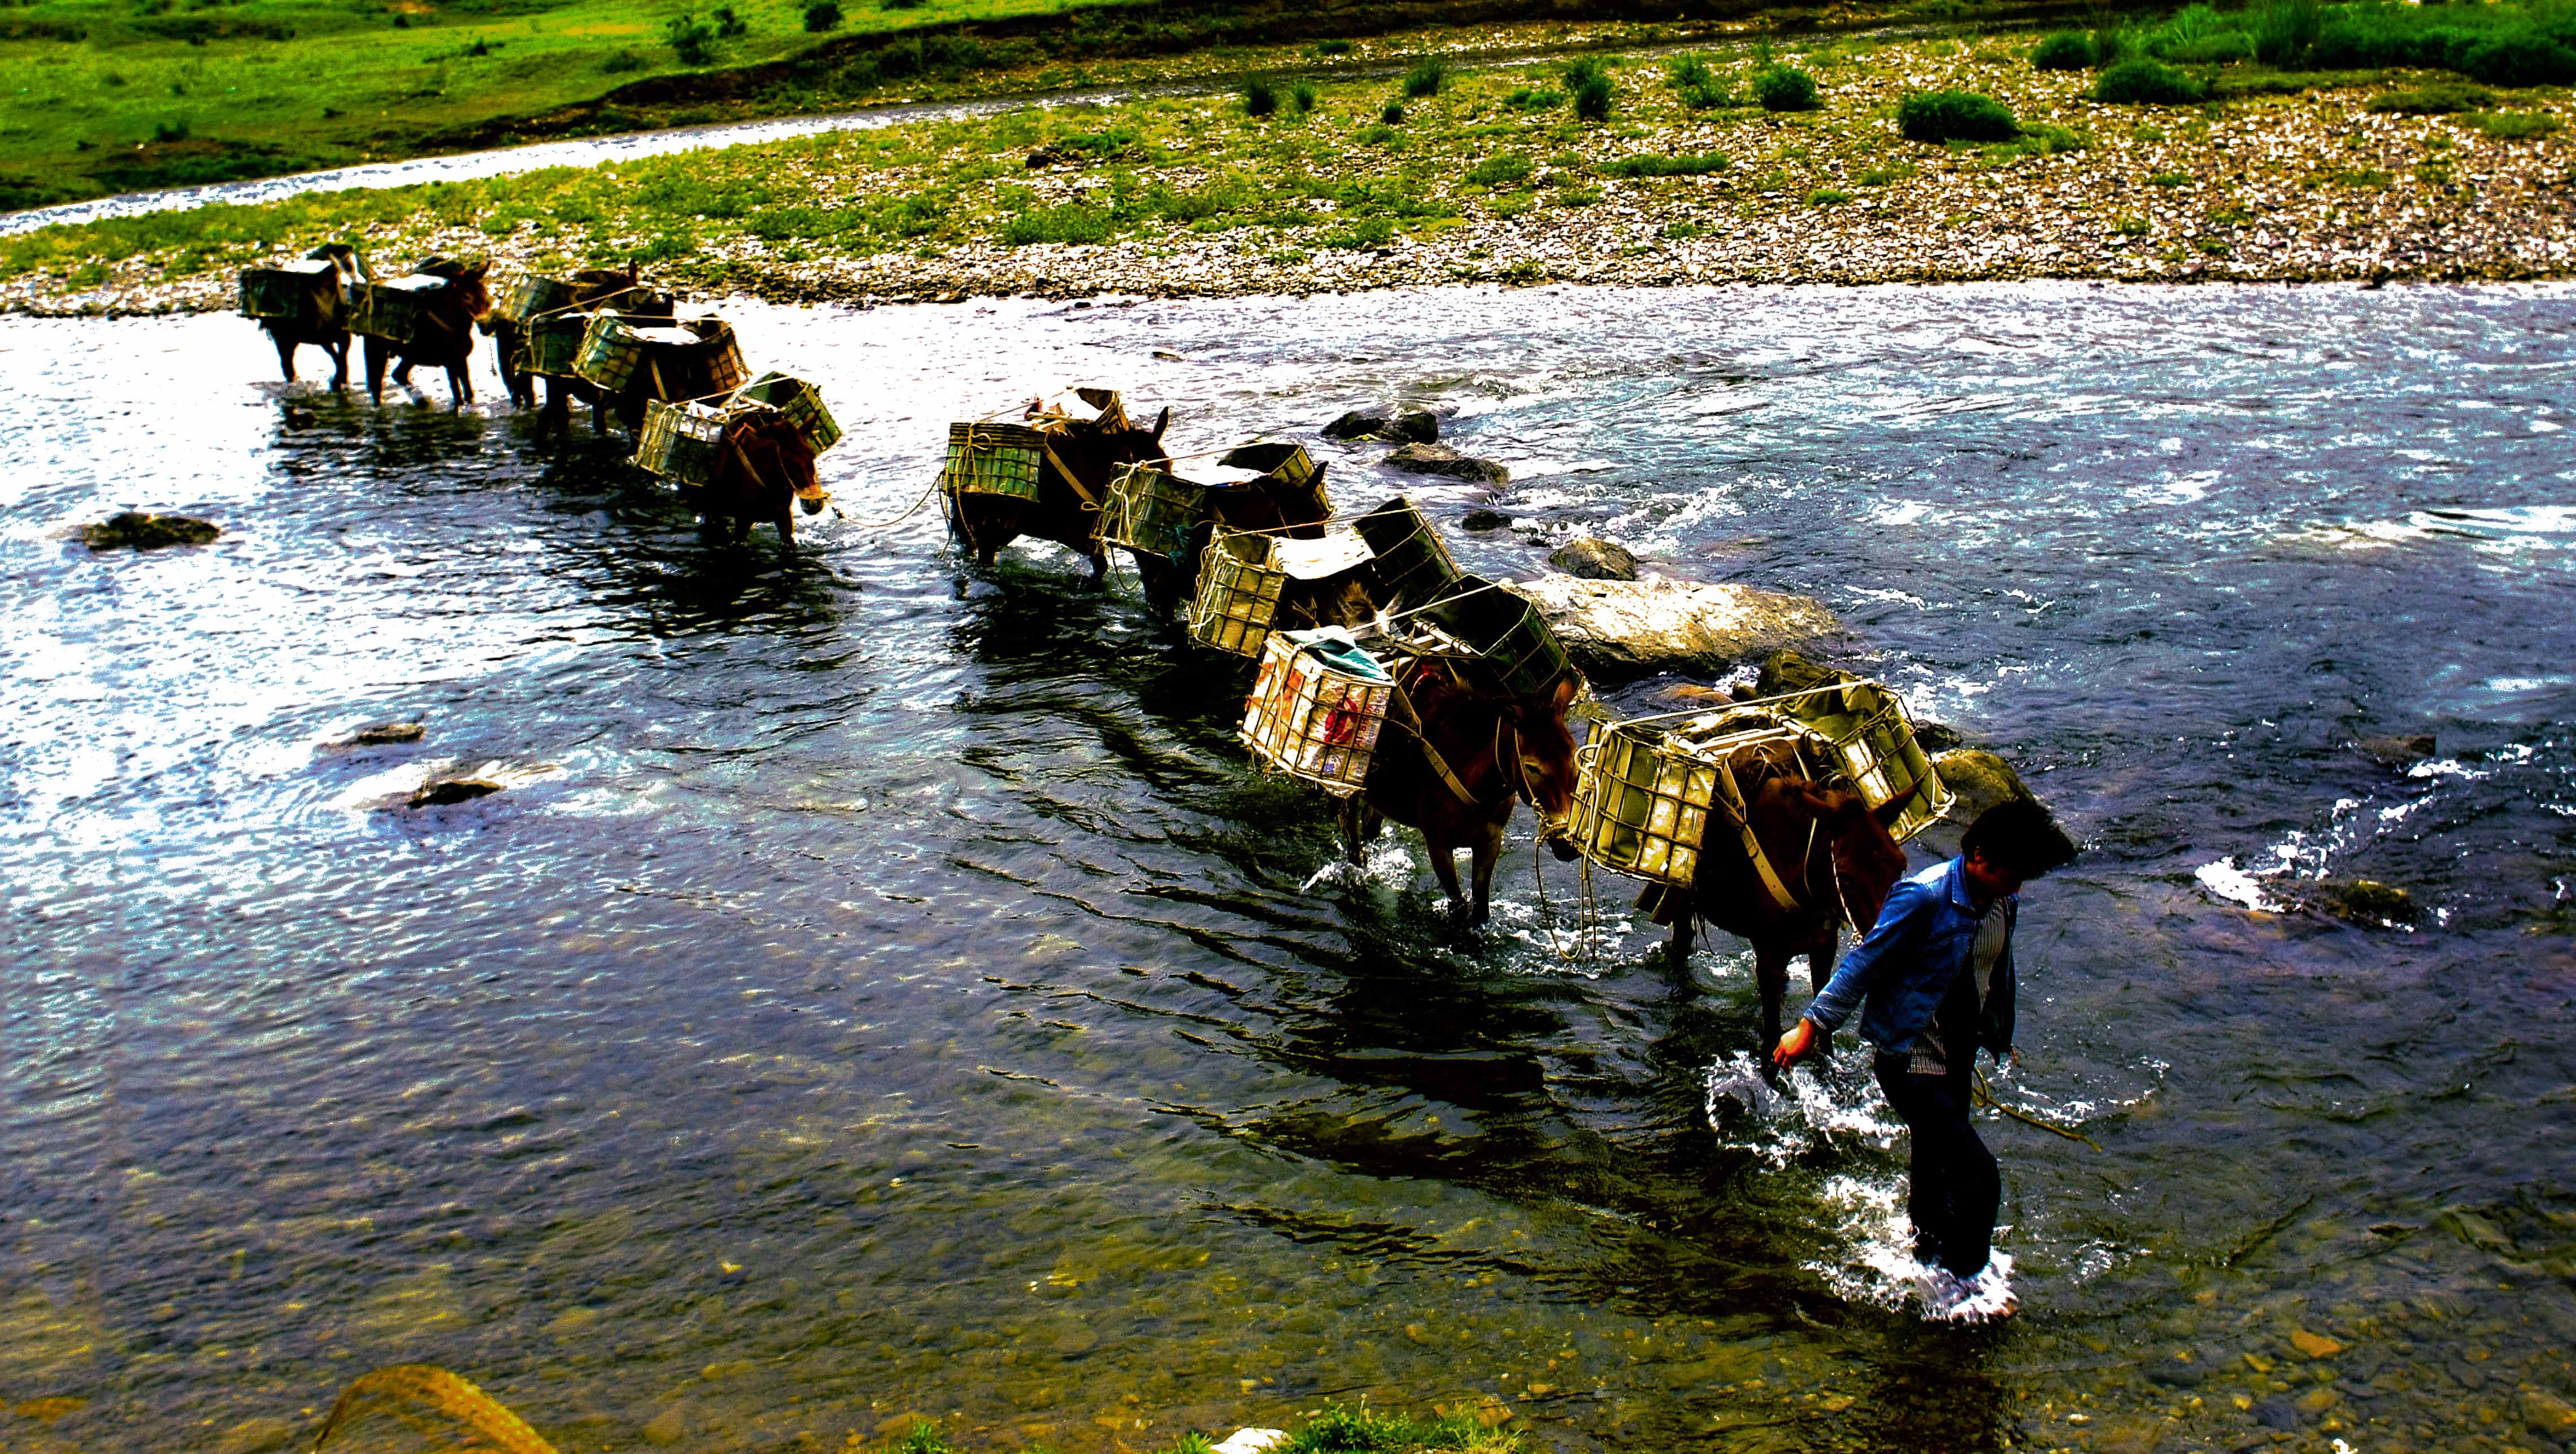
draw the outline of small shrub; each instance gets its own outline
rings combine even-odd
[[[168,143],[189,140],[192,135],[192,126],[188,120],[182,118],[155,123],[153,139],[157,143]]]
[[[1445,87],[1449,79],[1450,68],[1445,58],[1432,56],[1418,59],[1408,69],[1402,81],[1402,93],[1407,98],[1426,98],[1438,95]]]
[[[748,24],[739,17],[730,5],[723,5],[710,12],[717,39],[738,38],[748,33]]]
[[[1825,188],[1811,191],[1805,199],[1810,206],[1829,206],[1849,202],[1851,193],[1837,189]]]
[[[2557,118],[2541,113],[2511,112],[2478,112],[2465,115],[2461,121],[2492,139],[2513,141],[2532,140],[2559,131],[2563,125]]]
[[[1942,143],[1955,140],[1977,142],[2006,141],[2018,135],[2019,129],[2010,111],[1997,101],[1979,93],[1944,91],[1914,94],[1906,97],[1899,107],[1898,120],[1901,134],[1911,141]]]
[[[1757,100],[1765,110],[1775,112],[1797,112],[1817,109],[1819,105],[1817,84],[1805,70],[1783,64],[1774,64],[1757,72],[1752,79],[1752,86]]]
[[[2241,32],[2230,31],[2166,45],[2158,51],[2163,58],[2176,63],[2218,65],[2244,61],[2252,58],[2252,38]]]
[[[1597,123],[1606,121],[1611,112],[1614,95],[1614,85],[1606,68],[1597,57],[1584,56],[1567,63],[1563,70],[1563,78],[1576,115],[1583,121]]]
[[[1240,91],[1246,115],[1254,117],[1265,117],[1276,113],[1279,101],[1278,92],[1273,82],[1264,77],[1254,77],[1244,83]]]
[[[1615,178],[1634,178],[1702,175],[1731,168],[1731,159],[1722,153],[1712,152],[1692,155],[1664,156],[1639,156],[1617,159],[1604,164],[1598,169],[1602,176]]]
[[[1319,57],[1337,57],[1351,55],[1354,49],[1353,41],[1345,40],[1326,40],[1316,43],[1312,48],[1312,53]]]
[[[2106,68],[2139,51],[2139,39],[2131,32],[2115,24],[2098,27],[2089,34],[2094,68]]]
[[[1362,220],[1342,229],[1324,235],[1317,240],[1317,246],[1328,249],[1351,250],[1366,250],[1385,246],[1392,241],[1395,229],[1393,219],[1385,217],[1373,217]]]
[[[2192,179],[2188,173],[2173,171],[2164,171],[2151,174],[2145,179],[2149,185],[2165,188],[2173,188],[2188,185]]]
[[[825,32],[838,27],[842,23],[844,16],[842,9],[834,0],[814,0],[803,9],[803,27],[809,33]]]
[[[905,10],[919,8],[924,4],[926,0],[879,0],[881,9],[892,10]]]
[[[1527,180],[1533,172],[1533,163],[1525,153],[1505,152],[1484,158],[1463,175],[1463,180],[1470,184],[1488,187],[1514,186]]]
[[[2207,98],[2206,84],[2184,72],[2145,56],[2124,60],[2101,71],[2091,92],[2093,99],[2109,103],[2164,105],[2194,104]]]
[[[2253,58],[2267,65],[2286,68],[2305,60],[2322,35],[2324,15],[2320,0],[2267,0],[2255,14],[2253,37]]]
[[[2126,214],[2117,219],[2114,224],[2114,231],[2121,236],[2134,238],[2148,235],[2151,230],[2151,224],[2145,218],[2134,214]]]
[[[1695,222],[1684,221],[1667,224],[1659,230],[1658,237],[1673,241],[1684,241],[1706,236],[1708,229],[1703,225]]]
[[[632,51],[621,47],[599,58],[599,68],[613,76],[623,75],[629,71],[639,71],[653,63]]]
[[[1564,94],[1553,89],[1537,90],[1522,88],[1514,91],[1505,98],[1504,105],[1511,110],[1525,112],[1549,109],[1564,103]]]
[[[1569,208],[1587,207],[1600,203],[1604,195],[1599,188],[1586,185],[1566,185],[1556,192],[1553,199],[1558,206]]]
[[[1104,211],[1076,203],[1068,203],[1054,206],[1030,208],[1010,217],[1002,229],[1001,241],[1010,247],[1049,243],[1097,243],[1105,240],[1109,230],[1109,217]]]
[[[713,45],[716,35],[716,28],[690,13],[670,18],[665,25],[666,39],[682,64],[694,66],[708,64],[714,58]]]
[[[1381,111],[1381,122],[1388,127],[1404,125],[1406,117],[1405,109],[1400,101],[1389,101]]]
[[[1291,86],[1290,100],[1294,109],[1301,115],[1311,113],[1317,105],[1319,97],[1317,89],[1311,81],[1300,79]]]
[[[1732,101],[1703,56],[1687,56],[1673,63],[1668,72],[1669,81],[1686,107],[1695,111],[1729,105]]]
[[[2373,98],[2365,105],[2368,112],[2383,114],[2428,115],[2476,111],[2493,105],[2494,95],[2481,88],[2451,83],[2436,83],[2425,86],[2389,91]]]
[[[953,1448],[928,1421],[917,1419],[895,1447],[895,1454],[954,1454]]]
[[[2226,257],[2232,253],[2232,245],[2224,239],[2214,237],[2204,236],[2193,239],[2193,247],[2204,254],[2214,257]]]
[[[2045,36],[2030,52],[2030,64],[2034,70],[2078,70],[2090,68],[2094,62],[2094,48],[2088,36],[2080,31],[2058,31]]]

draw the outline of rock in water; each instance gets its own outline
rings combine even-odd
[[[1350,440],[1375,440],[1393,443],[1434,443],[1439,437],[1438,417],[1427,410],[1398,408],[1393,406],[1373,406],[1347,412],[1325,426],[1321,432],[1327,438]]]
[[[412,743],[422,740],[425,734],[425,724],[416,721],[372,723],[358,728],[347,741],[348,746],[370,746]]]
[[[1956,730],[1940,722],[1925,721],[1915,725],[1914,737],[1918,745],[1928,754],[1936,754],[1962,746],[1966,739]]]
[[[1576,577],[1598,580],[1637,581],[1639,564],[1631,552],[1614,542],[1591,536],[1581,536],[1555,549],[1549,556],[1550,563]]]
[[[1505,528],[1511,524],[1511,517],[1495,510],[1480,508],[1466,512],[1460,519],[1460,528],[1467,531],[1480,533]]]
[[[2379,736],[2358,739],[2352,745],[2353,750],[2365,758],[2390,768],[2403,768],[2436,756],[2436,738],[2430,734]]]
[[[1662,578],[1633,581],[1599,581],[1570,576],[1549,576],[1507,587],[1535,605],[1585,673],[1610,679],[1669,670],[1711,675],[1791,642],[1811,640],[1839,632],[1840,624],[1825,605],[1811,599],[1734,584],[1691,583]]]
[[[1817,665],[1796,649],[1783,649],[1772,653],[1763,660],[1756,686],[1757,696],[1768,697],[1860,681],[1860,677],[1843,670]]]
[[[1982,749],[1960,748],[1940,753],[1932,759],[1936,773],[1961,802],[1952,815],[1964,825],[1982,812],[2008,801],[2037,799],[2014,770],[2003,758]]]
[[[220,528],[208,522],[187,517],[127,511],[116,514],[103,523],[81,527],[81,539],[96,552],[122,548],[142,550],[181,545],[209,544],[221,535]]]
[[[1437,475],[1474,482],[1499,484],[1508,482],[1511,477],[1508,468],[1497,462],[1461,454],[1446,446],[1429,443],[1409,443],[1401,446],[1388,454],[1382,462],[1387,467],[1411,472]]]
[[[504,785],[487,779],[473,778],[436,779],[426,783],[411,796],[408,805],[413,808],[454,805],[502,791]]]

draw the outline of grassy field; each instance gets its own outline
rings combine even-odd
[[[828,30],[807,30],[807,0],[447,0],[40,0],[0,11],[0,209],[120,191],[255,176],[410,154],[440,133],[589,100],[636,79],[750,64],[794,54],[836,37],[1075,10],[1088,0],[924,0],[898,8],[849,0]]]

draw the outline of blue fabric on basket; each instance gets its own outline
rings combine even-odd
[[[1312,654],[1329,667],[1374,683],[1392,683],[1393,678],[1379,662],[1361,646],[1345,627],[1324,627],[1311,630],[1286,633],[1287,639],[1300,650]]]

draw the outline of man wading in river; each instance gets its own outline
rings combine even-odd
[[[1784,1069],[1824,1045],[1866,995],[1859,1034],[1878,1048],[1872,1069],[1887,1099],[1909,1128],[1911,1147],[1908,1209],[1925,1278],[1928,1313],[2001,1314],[2012,1308],[2000,1269],[1988,1278],[1992,1234],[2001,1195],[1997,1163],[1970,1125],[1971,1077],[1980,1046],[2000,1061],[2013,1054],[2014,972],[2011,945],[2020,887],[2071,859],[2075,849],[2038,803],[2022,800],[1998,805],[1978,817],[1963,836],[1961,856],[1899,882],[1864,941],[1841,963],[1795,1027],[1781,1037],[1773,1058]]]

